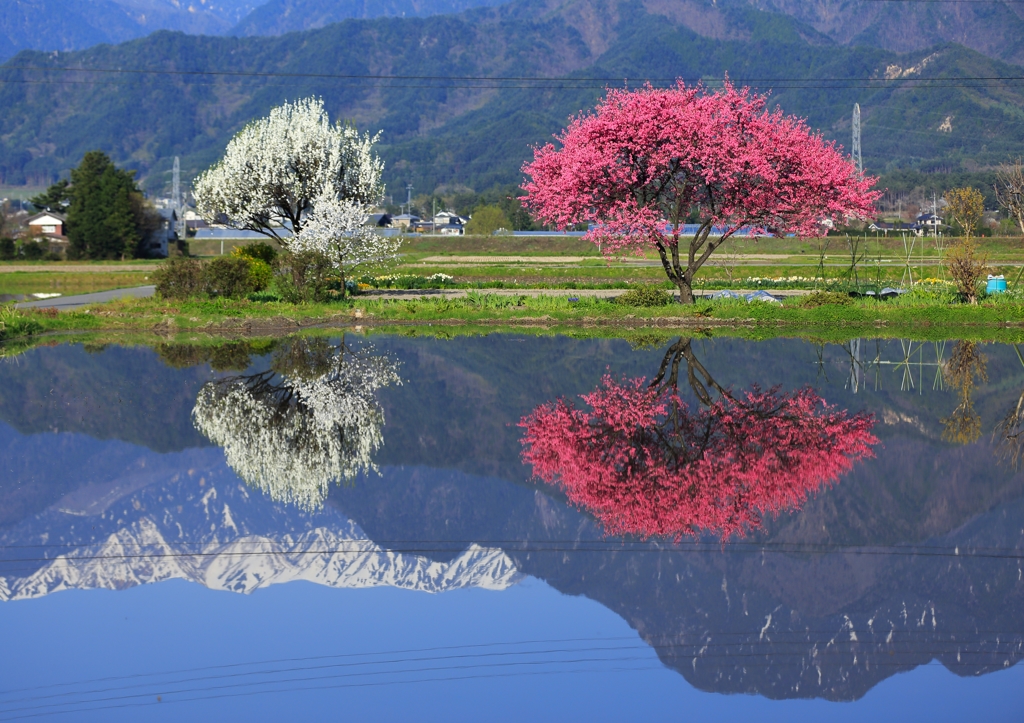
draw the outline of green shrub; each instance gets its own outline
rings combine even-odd
[[[260,242],[250,244],[237,246],[231,251],[233,256],[246,258],[261,261],[271,267],[277,258],[278,254],[277,250],[267,243]]]
[[[44,243],[29,241],[22,242],[21,256],[27,260],[41,260],[45,258],[49,255],[49,251],[48,246]]]
[[[325,255],[310,251],[287,253],[281,256],[274,271],[274,281],[276,289],[283,300],[290,303],[323,302],[340,295],[338,291],[331,289],[332,281],[336,281],[336,274],[329,259]]]
[[[847,294],[836,292],[817,291],[803,297],[798,304],[804,308],[814,308],[827,305],[833,305],[846,306],[854,304],[852,298]]]
[[[273,271],[269,263],[257,258],[250,258],[246,260],[249,265],[249,279],[253,291],[263,291],[268,288],[273,278]]]
[[[255,290],[251,273],[251,261],[245,258],[228,256],[217,258],[205,264],[202,271],[202,282],[205,292],[211,297],[237,298],[242,297]]]
[[[262,303],[277,302],[281,300],[279,296],[273,292],[263,291],[258,291],[249,294],[247,297],[249,301]]]
[[[203,278],[203,267],[200,261],[185,257],[173,257],[164,262],[153,275],[158,295],[162,298],[169,299],[185,299],[205,293]]]
[[[654,285],[643,285],[631,289],[623,294],[613,299],[615,303],[627,306],[636,307],[659,307],[668,305],[673,303],[673,297]]]
[[[5,237],[0,239],[0,260],[11,260],[16,259],[17,251],[14,239]]]

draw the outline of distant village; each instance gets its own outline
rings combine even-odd
[[[140,247],[140,256],[152,258],[166,258],[178,249],[183,251],[189,241],[221,243],[229,247],[241,243],[266,239],[266,235],[253,231],[234,228],[226,224],[208,223],[192,208],[168,198],[152,199],[152,205],[160,220],[147,235]],[[23,249],[22,257],[29,259],[66,258],[69,240],[66,214],[49,210],[40,210],[29,201],[5,198],[0,200],[4,213],[5,222],[0,235],[21,242]],[[368,215],[365,223],[385,234],[437,234],[445,236],[463,236],[472,216],[462,216],[449,210],[443,210],[425,219],[411,213],[392,214],[382,211]],[[282,236],[288,237],[290,231],[282,228]]]
[[[170,198],[152,199],[152,205],[159,219],[140,247],[140,256],[158,258],[174,255],[176,248],[184,253],[189,242],[203,242],[226,248],[243,243],[266,240],[266,236],[259,232],[235,228],[225,223],[209,223],[187,205],[174,203]],[[22,256],[28,258],[64,258],[68,247],[67,220],[66,215],[55,211],[39,210],[30,201],[1,199],[6,219],[2,235],[26,243],[34,243],[37,248]],[[385,234],[464,236],[472,216],[464,216],[449,210],[441,210],[425,218],[409,212],[394,214],[380,210],[367,216],[366,224]],[[875,221],[865,226],[862,232],[876,237],[901,236],[939,236],[949,230],[941,214],[929,211],[918,215],[911,221],[896,219]],[[290,231],[282,228],[282,236],[288,237]]]

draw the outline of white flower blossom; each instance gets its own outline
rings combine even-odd
[[[401,383],[396,364],[386,356],[368,354],[366,349],[355,352],[343,347],[332,358],[325,373],[310,375],[295,373],[275,379],[274,372],[209,382],[201,389],[191,416],[197,429],[224,450],[227,463],[246,483],[264,492],[277,501],[292,504],[311,511],[321,507],[331,484],[350,481],[360,474],[377,470],[371,457],[382,445],[383,412],[374,394],[383,387]]]
[[[287,247],[292,239],[281,229],[288,228],[299,235],[307,218],[319,203],[346,201],[365,210],[380,202],[383,196],[382,174],[383,164],[372,149],[379,136],[361,135],[352,126],[330,122],[321,98],[309,98],[273,108],[268,117],[250,123],[229,142],[222,159],[195,180],[193,192],[198,210],[208,222],[225,222],[236,228],[252,230],[273,237]]]
[[[397,252],[401,242],[398,236],[389,237],[378,233],[365,225],[369,209],[365,204],[349,199],[340,200],[327,198],[317,200],[301,231],[292,242],[291,248],[296,251],[313,251],[323,254],[347,277],[357,267],[367,265],[380,266],[397,258]]]

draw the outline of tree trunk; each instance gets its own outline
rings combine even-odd
[[[685,304],[693,304],[695,301],[693,294],[691,285],[684,279],[679,279],[675,281],[680,294],[679,299],[680,303]]]

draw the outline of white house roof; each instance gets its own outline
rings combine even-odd
[[[56,225],[65,223],[65,217],[59,214],[47,212],[42,212],[28,219],[28,225]]]

